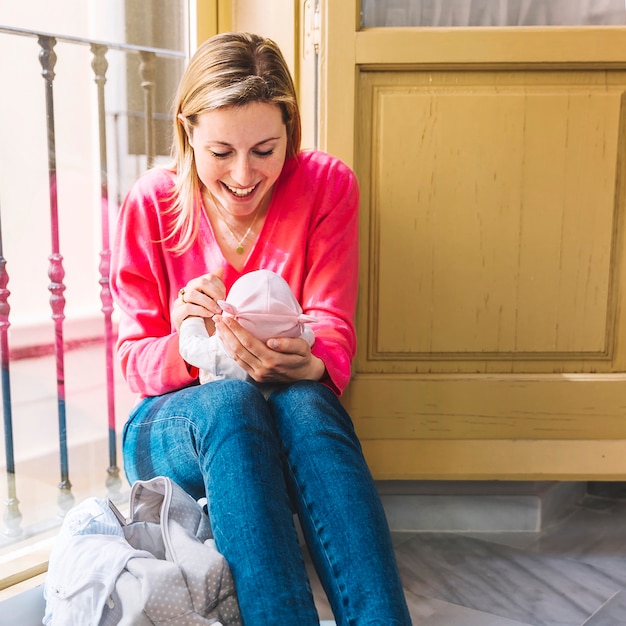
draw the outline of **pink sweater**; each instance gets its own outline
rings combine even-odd
[[[173,218],[165,212],[172,202],[168,198],[173,186],[173,173],[162,169],[151,169],[137,181],[125,199],[118,218],[112,257],[111,290],[120,314],[118,350],[122,371],[132,390],[144,396],[160,395],[193,384],[199,372],[187,364],[179,354],[178,335],[171,322],[170,311],[179,289],[193,278],[223,267],[226,290],[241,274],[258,269],[269,269],[281,275],[289,284],[306,314],[314,315],[320,321],[312,326],[316,337],[312,352],[325,363],[327,375],[322,381],[340,395],[349,381],[351,363],[357,348],[353,320],[357,291],[358,186],[354,174],[338,159],[317,151],[307,151],[287,161],[276,184],[262,231],[242,271],[238,273],[224,258],[206,214],[202,210],[199,237],[183,255],[172,254],[161,241],[170,230],[168,226]]]

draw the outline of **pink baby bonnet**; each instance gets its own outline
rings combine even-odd
[[[256,270],[243,275],[233,284],[225,300],[219,300],[218,304],[222,309],[224,317],[232,317],[257,338],[263,341],[273,337],[298,337],[302,335],[307,325],[318,321],[315,317],[303,314],[302,309],[286,281],[280,275],[268,270]]]

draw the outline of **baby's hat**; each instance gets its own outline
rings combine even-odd
[[[306,324],[317,322],[315,317],[304,315],[301,307],[288,284],[280,275],[268,270],[256,270],[243,275],[233,284],[225,300],[217,301],[225,317],[232,317],[256,337],[264,342],[273,337],[299,337],[304,332]]]

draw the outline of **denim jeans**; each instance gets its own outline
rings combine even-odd
[[[407,626],[411,623],[401,585],[385,515],[349,416],[331,391],[320,383],[305,381],[277,387],[266,401],[256,386],[241,380],[222,380],[143,400],[134,410],[124,428],[123,446],[125,470],[129,481],[163,475],[169,476],[195,498],[206,496],[216,544],[231,566],[245,626],[287,625],[313,626],[319,623],[293,519],[297,512],[310,555],[339,625]]]

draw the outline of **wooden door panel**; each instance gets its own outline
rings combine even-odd
[[[539,439],[523,440],[501,439],[479,440],[431,440],[419,441],[411,439],[395,440],[363,440],[363,450],[374,475],[378,479],[479,480],[554,480],[575,481],[598,480],[626,480],[624,461],[626,457],[626,439],[622,436],[614,439],[597,441],[593,440],[549,440]]]
[[[622,262],[620,218],[624,205],[618,196],[621,156],[619,138],[626,75],[612,76],[613,85],[594,72],[364,72],[360,74],[361,132],[363,138],[358,169],[365,174],[363,232],[368,241],[363,274],[369,297],[360,301],[360,328],[367,328],[367,352],[360,354],[356,371],[381,371],[379,361],[397,371],[615,371],[616,361],[623,363],[623,349],[615,352],[617,309],[624,292],[615,278]]]
[[[385,377],[371,375],[356,378],[347,395],[353,416],[359,423],[360,434],[367,439],[397,440],[402,439],[430,440],[437,439],[536,439],[557,440],[606,439],[619,438],[625,434],[626,396],[624,392],[624,376],[610,377],[565,375],[543,376],[518,376],[505,379],[499,376],[457,376]]]

